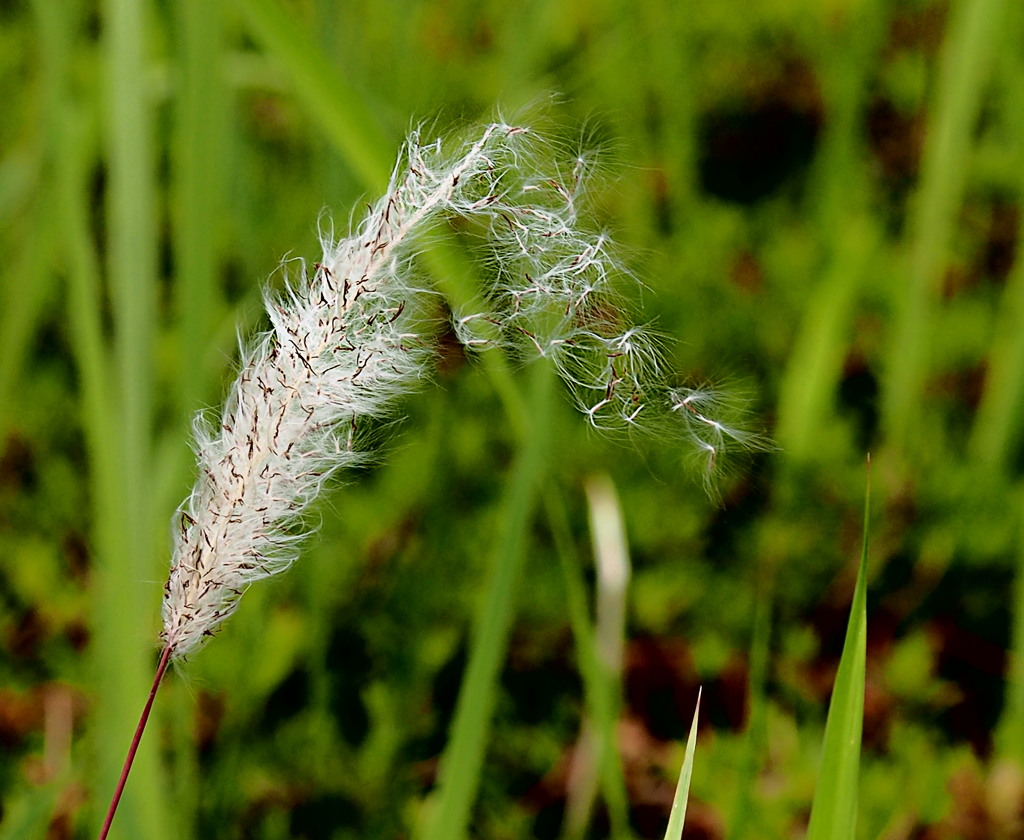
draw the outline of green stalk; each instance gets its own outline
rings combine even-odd
[[[49,174],[55,157],[61,153],[59,118],[71,48],[62,23],[67,11],[36,0],[32,5],[38,28],[41,59],[37,87],[41,99],[40,113],[44,115],[42,129],[47,168],[29,165],[24,161],[12,164],[27,171],[32,188],[16,191],[19,202],[0,211],[0,215],[26,213],[27,217],[17,223],[25,232],[19,239],[19,252],[0,279],[0,440],[4,439],[19,402],[15,390],[41,317],[53,294],[55,273],[52,259],[45,256],[57,253],[57,230],[52,215],[53,188]],[[11,166],[16,155],[8,152],[3,162]]]
[[[251,30],[271,55],[280,61],[293,78],[295,95],[318,120],[327,134],[365,185],[376,193],[385,183],[390,170],[393,143],[386,137],[371,108],[322,50],[281,7],[275,0],[235,0]]]
[[[985,388],[973,425],[969,447],[971,457],[987,469],[1005,473],[1011,460],[1014,446],[1019,442],[1024,412],[1024,261],[1019,251],[998,307],[992,342],[988,357]],[[1004,118],[1016,143],[1014,161],[1019,178],[1016,184],[1018,202],[1024,194],[1024,61],[1014,47],[1024,33],[1024,16],[1019,6],[1014,6],[1004,33],[1006,48],[1000,52],[1000,71],[1005,98]],[[1024,218],[1018,227],[1018,242],[1024,241]]]
[[[173,200],[172,209],[175,255],[175,313],[177,318],[179,397],[180,408],[188,415],[207,398],[211,382],[207,351],[221,303],[217,291],[218,220],[225,206],[224,183],[227,93],[219,60],[222,28],[220,0],[183,0],[175,4],[181,85],[176,103],[176,127],[172,149]]]
[[[154,458],[154,483],[160,511],[172,510],[180,497],[182,482],[193,462],[182,433],[196,409],[210,402],[221,370],[210,364],[215,328],[223,305],[217,273],[222,227],[218,224],[226,207],[225,186],[227,123],[230,105],[222,64],[223,9],[221,0],[182,0],[174,5],[174,31],[179,83],[174,100],[174,132],[171,145],[171,214],[174,254],[173,295],[177,382],[174,421],[163,435]],[[176,710],[173,716],[174,747],[171,764],[179,831],[193,833],[199,795],[196,748],[187,719]]]
[[[900,451],[910,443],[917,424],[928,366],[933,305],[940,286],[953,224],[965,190],[972,135],[976,122],[1004,0],[967,0],[953,6],[941,66],[936,101],[927,126],[920,187],[915,201],[910,227],[910,264],[905,283],[901,283],[884,392],[883,414],[890,441]]]
[[[1000,301],[991,350],[989,354],[985,388],[974,422],[968,452],[976,462],[987,469],[1005,473],[1011,462],[1014,444],[1020,440],[1024,402],[1024,260],[1017,259]],[[1018,241],[1024,241],[1024,223],[1019,228]]]
[[[25,234],[2,279],[3,288],[0,292],[0,439],[5,438],[8,426],[17,415],[19,379],[43,313],[52,302],[55,276],[52,261],[43,255],[53,254],[57,249],[58,235],[53,224],[51,209],[47,200],[52,191],[48,183],[39,182],[39,193],[30,207],[25,208],[29,218],[25,220]]]
[[[104,397],[107,401],[105,417],[89,418],[103,430],[92,430],[109,441],[96,454],[104,461],[93,466],[102,473],[97,488],[97,553],[94,578],[94,634],[92,645],[97,691],[93,724],[100,764],[93,780],[98,801],[109,797],[119,775],[125,746],[130,740],[139,698],[145,695],[152,671],[153,605],[159,587],[141,582],[157,580],[150,501],[154,344],[156,318],[154,152],[145,55],[147,4],[136,0],[106,0],[101,7],[104,36],[105,87],[105,150],[107,161],[107,265],[114,329],[114,385]],[[135,838],[162,838],[168,836],[166,810],[156,753],[143,748],[114,835]],[[84,305],[98,307],[99,296]]]
[[[858,140],[868,88],[874,73],[884,22],[875,2],[868,2],[856,16],[839,17],[828,30],[828,39],[821,47],[830,57],[820,65],[829,114],[816,167],[814,216],[824,263],[821,279],[811,291],[781,385],[778,407],[777,442],[794,464],[808,461],[819,451],[850,338],[859,291],[878,243],[877,227],[865,212],[867,176],[862,146]]]
[[[72,350],[78,373],[81,416],[80,420],[89,454],[93,500],[111,497],[114,484],[115,436],[107,418],[113,400],[110,383],[110,363],[104,341],[100,308],[102,297],[99,261],[90,233],[86,192],[87,173],[97,154],[95,126],[85,114],[74,111],[66,101],[61,101],[58,124],[65,151],[55,159],[56,214],[65,237],[68,288],[67,311]],[[52,9],[59,5],[46,3]]]
[[[1015,446],[1020,441],[1021,415],[1024,404],[1024,261],[1019,252],[1001,300],[989,357],[985,389],[973,427],[969,451],[982,467],[999,473],[1007,474]],[[998,755],[1024,766],[1024,543],[1019,544],[1012,605],[1011,652],[1007,669],[1003,711],[997,728],[996,745]],[[1006,118],[1018,141],[1016,161],[1024,161],[1024,82],[1021,75],[1024,64],[1014,49],[1003,53],[1001,69],[1007,98]],[[1024,30],[1024,16],[1019,7],[1015,7],[1005,34],[1007,44],[1014,44]],[[1024,177],[1018,183],[1018,195],[1024,195]],[[1018,241],[1024,236],[1024,219],[1019,228]],[[1015,506],[1020,510],[1021,495],[1018,489]],[[1024,175],[1024,166],[1018,169]]]
[[[62,264],[67,280],[67,315],[72,351],[79,379],[80,420],[90,465],[89,480],[93,521],[96,525],[92,540],[98,548],[104,539],[100,531],[102,500],[115,485],[113,473],[113,438],[104,422],[110,405],[107,363],[98,306],[101,299],[98,262],[89,231],[85,193],[86,173],[97,157],[94,125],[81,114],[73,114],[67,93],[67,61],[71,38],[77,23],[69,5],[36,0],[34,5],[51,79],[48,106],[53,223],[62,231]],[[64,774],[33,794],[31,804],[13,801],[1,833],[5,840],[26,840],[44,835],[69,781]]]
[[[650,151],[668,181],[666,197],[670,202],[674,225],[689,225],[696,210],[698,191],[697,162],[698,154],[697,146],[698,104],[700,100],[698,42],[693,10],[685,4],[655,2],[638,4],[636,10],[642,27],[652,69],[650,77],[659,110],[658,133],[653,139],[655,147]],[[637,105],[642,101],[640,97],[634,97]]]
[[[469,661],[463,678],[447,745],[441,760],[438,789],[428,803],[426,813],[414,832],[414,840],[464,840],[479,785],[493,709],[496,701],[498,676],[506,654],[514,612],[514,601],[526,555],[528,535],[547,458],[550,432],[550,408],[554,375],[549,366],[542,362],[535,365],[529,403],[532,410],[517,462],[510,478],[492,560],[492,576],[487,585],[471,640]]]
[[[817,456],[847,349],[859,284],[866,271],[876,245],[876,232],[865,218],[849,218],[840,233],[829,268],[807,302],[799,333],[789,358],[780,389],[776,438],[793,464],[806,462]]]

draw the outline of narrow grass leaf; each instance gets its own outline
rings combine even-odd
[[[788,361],[780,392],[776,436],[780,446],[794,462],[805,462],[814,458],[823,438],[823,425],[829,420],[829,412],[846,353],[859,285],[876,246],[876,233],[866,219],[847,219],[837,243],[830,267],[817,288],[813,290],[806,306],[799,334]]]
[[[807,840],[852,840],[855,830],[858,795],[858,782],[864,701],[867,623],[866,608],[866,574],[869,527],[870,493],[868,488],[865,498],[862,552],[844,646],[834,686],[825,729],[822,759],[812,807]]]
[[[17,416],[19,381],[32,345],[38,334],[42,318],[54,298],[54,273],[51,261],[41,256],[56,253],[59,239],[58,232],[52,222],[51,203],[46,200],[50,185],[41,185],[40,201],[26,210],[31,216],[21,252],[11,259],[8,270],[4,272],[3,288],[0,292],[0,436],[4,436],[8,425]]]
[[[54,214],[63,233],[62,253],[67,279],[67,321],[79,384],[81,422],[88,455],[94,543],[98,561],[93,645],[97,692],[93,734],[100,773],[90,781],[98,788],[115,780],[123,757],[121,733],[135,715],[133,696],[136,684],[143,685],[148,667],[144,624],[136,620],[141,603],[133,586],[138,577],[130,569],[135,559],[124,549],[123,477],[118,458],[121,442],[111,417],[115,400],[112,358],[103,338],[103,299],[100,262],[91,233],[91,193],[89,178],[98,156],[96,115],[74,105],[66,90],[67,80],[59,80],[62,87],[54,107],[53,128],[59,153],[53,159]],[[135,790],[125,822],[134,838],[163,837],[165,827],[155,753],[146,751],[139,757]],[[51,39],[68,39],[80,23],[64,4],[37,4]],[[52,18],[59,8],[59,19]]]
[[[990,471],[1005,472],[1013,462],[1015,449],[1020,440],[1024,410],[1024,258],[1018,253],[997,307],[990,348],[985,368],[985,388],[974,420],[969,446],[970,457]],[[1003,118],[1014,141],[1012,168],[1018,176],[1014,185],[1018,202],[1024,194],[1024,60],[1014,48],[999,52],[1000,83],[1004,92]],[[1024,9],[1014,4],[1004,35],[1007,44],[1018,44],[1024,35]],[[1017,241],[1024,241],[1024,219],[1020,219],[1017,230]]]
[[[390,151],[395,143],[387,139],[376,118],[374,112],[318,45],[275,0],[235,0],[252,32],[263,44],[271,55],[280,62],[293,78],[295,94],[315,117],[365,185],[375,191],[385,185],[391,164]]]
[[[9,219],[5,219],[4,232],[18,243],[18,255],[8,254],[7,268],[0,279],[0,439],[6,437],[7,426],[17,414],[19,397],[15,392],[33,341],[37,335],[42,317],[51,303],[54,290],[54,265],[46,256],[58,253],[60,248],[59,229],[53,222],[52,206],[54,198],[51,174],[54,159],[61,154],[59,118],[64,79],[67,73],[69,46],[62,25],[63,12],[37,0],[33,7],[39,34],[38,42],[41,55],[40,76],[40,109],[44,117],[40,126],[48,171],[38,166],[17,166],[17,156],[7,153],[3,163],[21,170],[22,177],[28,178],[32,188],[14,191],[20,202],[8,208]],[[17,218],[19,227],[11,223]]]
[[[685,749],[684,759],[680,772],[664,840],[680,840],[684,826],[690,785],[693,769],[701,695],[699,690],[696,706]]]
[[[104,142],[108,177],[106,197],[106,254],[114,340],[114,375],[105,417],[93,420],[103,425],[100,435],[114,435],[115,445],[98,454],[113,463],[91,467],[104,473],[97,502],[97,554],[94,579],[92,656],[97,689],[94,729],[100,769],[92,781],[104,797],[115,785],[137,712],[137,698],[144,695],[151,678],[151,616],[147,596],[158,592],[156,569],[157,552],[150,487],[157,305],[156,260],[156,198],[153,178],[156,155],[149,68],[146,57],[151,5],[133,0],[108,0],[101,4],[105,74]],[[143,839],[169,837],[167,807],[156,750],[142,749],[115,836]]]
[[[219,242],[217,222],[226,202],[224,177],[227,136],[227,114],[230,110],[221,59],[222,5],[201,0],[184,0],[175,7],[179,37],[176,42],[181,80],[180,93],[175,102],[175,130],[172,148],[172,214],[175,256],[175,292],[180,416],[189,417],[199,405],[210,400],[214,379],[206,358],[216,318],[223,305],[219,299],[217,269]]]
[[[968,0],[952,7],[935,101],[925,133],[926,141],[921,167],[922,175],[910,226],[910,259],[907,282],[895,286],[900,292],[888,360],[888,375],[883,398],[883,412],[889,435],[898,450],[910,442],[920,404],[928,363],[932,311],[956,213],[965,191],[973,133],[983,98],[982,89],[987,78],[992,50],[1004,4],[1003,0]]]
[[[525,559],[529,530],[546,462],[551,398],[554,376],[549,364],[536,363],[529,403],[533,408],[528,431],[510,480],[496,542],[492,576],[485,592],[480,613],[470,641],[470,657],[461,687],[447,746],[442,757],[438,789],[414,835],[414,840],[461,840],[466,836],[472,808],[476,798],[497,691],[498,676],[507,648],[514,612],[514,600]]]

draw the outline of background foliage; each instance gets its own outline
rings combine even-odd
[[[1024,166],[1024,7],[1001,0],[758,0],[746,3],[551,0],[339,3],[323,0],[13,0],[0,4],[0,256],[0,837],[87,837],[95,834],[153,672],[168,518],[191,484],[188,417],[218,402],[231,372],[237,330],[258,327],[260,284],[285,253],[317,259],[316,220],[325,207],[339,226],[379,189],[406,129],[425,119],[440,132],[546,101],[542,126],[569,149],[599,149],[608,172],[594,184],[592,202],[644,284],[634,294],[684,381],[730,382],[780,447],[738,467],[713,506],[676,451],[656,442],[602,440],[562,401],[534,414],[529,372],[514,370],[511,387],[526,402],[519,426],[506,414],[500,370],[447,344],[438,373],[383,436],[381,462],[347,479],[322,508],[322,531],[291,575],[254,591],[221,637],[165,683],[115,830],[118,837],[331,838],[407,837],[421,823],[465,667],[468,634],[514,511],[516,464],[530,451],[543,472],[542,502],[524,501],[520,578],[471,833],[488,839],[560,835],[570,757],[585,708],[563,563],[591,574],[585,480],[606,472],[619,490],[633,561],[618,738],[630,825],[616,825],[614,802],[599,808],[589,835],[662,836],[698,685],[705,687],[686,838],[794,837],[807,825],[825,716],[857,570],[865,452],[875,464],[864,743],[857,835],[866,839],[1020,837],[1024,807],[1024,683],[1014,651],[1024,645],[1024,599],[1019,581],[1024,363],[1024,261],[1017,260]],[[533,450],[523,427],[545,437]]]

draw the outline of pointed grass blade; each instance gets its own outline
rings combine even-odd
[[[665,835],[663,840],[680,840],[684,825],[694,758],[697,735],[697,728],[701,695],[699,690],[696,706],[687,741],[684,758]]]
[[[807,840],[852,840],[855,830],[865,685],[867,619],[866,614],[866,571],[869,527],[870,481],[865,499],[862,552],[844,646],[834,686],[825,729],[822,760],[810,817]]]

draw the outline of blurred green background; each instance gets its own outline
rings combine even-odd
[[[698,685],[705,691],[686,838],[793,838],[807,825],[825,716],[857,569],[866,454],[872,452],[873,498],[864,748],[857,836],[868,839],[1024,837],[1024,594],[1020,585],[1024,366],[1024,261],[1018,259],[1024,167],[1024,5],[1006,0],[645,0],[478,0],[335,2],[324,0],[8,0],[0,4],[0,646],[0,839],[95,837],[155,667],[170,516],[191,485],[190,416],[219,402],[235,365],[236,335],[260,328],[260,291],[284,254],[318,259],[317,218],[325,207],[340,228],[379,192],[406,130],[422,122],[439,135],[529,106],[566,149],[598,150],[605,167],[590,194],[598,223],[611,231],[643,285],[626,291],[667,346],[680,382],[717,381],[749,397],[751,417],[779,448],[738,462],[713,505],[677,450],[657,441],[609,441],[592,432],[564,399],[534,414],[531,374],[449,348],[432,383],[402,405],[403,423],[385,431],[379,461],[334,489],[320,508],[321,530],[290,575],[253,589],[223,634],[165,681],[111,838],[401,838],[421,826],[467,660],[469,633],[502,552],[523,565],[504,594],[513,613],[469,833],[477,838],[556,838],[564,833],[570,757],[588,708],[567,603],[595,597],[585,481],[606,473],[618,490],[632,557],[617,745],[628,806],[600,803],[586,836],[662,836]],[[498,395],[511,386],[544,439],[532,447]],[[516,496],[524,462],[540,473],[539,488]]]

